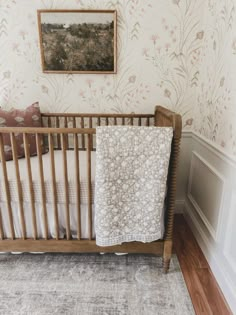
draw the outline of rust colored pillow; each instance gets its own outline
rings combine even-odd
[[[41,115],[39,106],[38,101],[24,110],[12,109],[10,111],[6,111],[0,108],[0,127],[42,127]],[[5,157],[6,160],[13,160],[11,143],[9,134],[3,134],[3,138]],[[15,134],[16,143],[17,147],[17,152],[18,158],[25,157],[24,151],[23,138],[23,134]],[[36,145],[35,134],[29,134],[29,147],[30,155],[32,156],[37,154]]]

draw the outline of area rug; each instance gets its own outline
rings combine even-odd
[[[102,255],[98,254],[45,254],[41,255],[27,254],[17,255],[5,254],[0,256],[0,315],[44,315],[48,314],[67,315],[173,315],[188,315],[195,314],[180,268],[177,258],[174,254],[172,259],[169,273],[165,275],[162,271],[162,261],[160,257],[144,255],[135,255],[117,256],[113,254]]]

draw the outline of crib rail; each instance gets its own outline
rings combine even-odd
[[[95,128],[98,126],[106,125],[104,126],[113,125],[130,125],[145,126],[154,125],[154,115],[152,114],[102,114],[85,113],[81,114],[73,113],[43,113],[42,115],[43,125],[46,127],[67,128],[71,127],[76,128]]]
[[[45,127],[64,128],[79,128],[83,129],[86,128],[95,128],[98,126],[134,125],[137,126],[154,126],[154,114],[133,114],[135,113],[127,114],[108,114],[80,113],[43,113],[42,116],[43,124]],[[66,139],[66,147],[70,150],[72,146],[73,140],[69,134],[67,134]],[[81,150],[86,150],[85,141],[85,136],[81,133],[81,140],[79,148]],[[96,140],[95,135],[91,135],[91,147],[94,151],[96,147]],[[57,142],[57,149],[61,149],[61,144],[59,136]]]
[[[9,134],[14,133],[14,134],[18,133],[27,134],[73,134],[95,134],[96,130],[93,128],[84,128],[86,129],[78,128],[54,128],[40,127],[34,128],[36,127],[0,127],[0,133],[3,134]]]

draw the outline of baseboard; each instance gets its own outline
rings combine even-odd
[[[221,289],[223,294],[231,309],[234,315],[236,312],[236,294],[235,290],[234,285],[231,281],[226,270],[228,265],[225,265],[217,251],[213,248],[211,243],[194,213],[194,210],[190,202],[186,199],[183,209],[183,214],[195,237],[208,262],[211,269]]]
[[[175,205],[175,213],[182,214],[183,214],[184,210],[184,208],[185,200],[176,200]]]

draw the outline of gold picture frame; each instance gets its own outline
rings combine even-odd
[[[40,45],[42,67],[43,73],[70,73],[113,74],[117,73],[117,10],[37,10]]]

